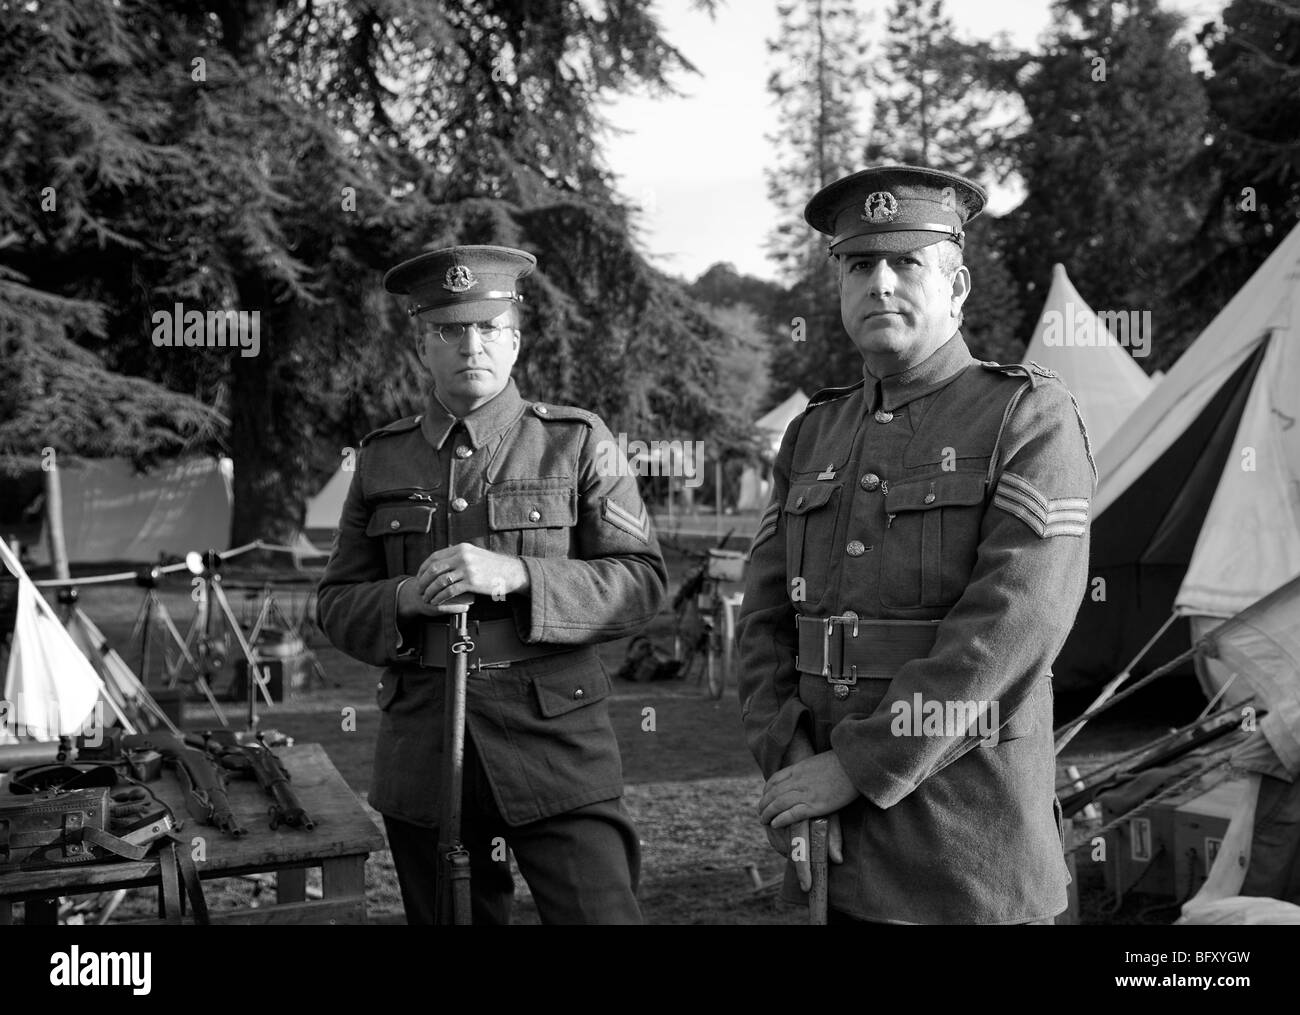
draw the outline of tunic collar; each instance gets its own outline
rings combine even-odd
[[[975,361],[959,330],[926,359],[905,371],[877,379],[863,364],[864,390],[868,397],[864,404],[868,412],[878,408],[891,412],[913,401],[936,391],[945,386]]]
[[[479,406],[463,417],[457,417],[441,403],[434,391],[430,391],[421,425],[422,432],[430,444],[440,450],[458,423],[462,425],[468,435],[469,443],[476,448],[481,447],[494,435],[514,423],[523,413],[525,404],[519,393],[514,379],[510,377],[505,388],[485,404]]]

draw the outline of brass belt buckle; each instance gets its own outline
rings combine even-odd
[[[823,639],[822,644],[823,660],[822,675],[832,687],[835,698],[842,701],[848,697],[857,682],[856,665],[851,665],[849,675],[834,676],[830,667],[829,654],[832,627],[836,625],[845,626],[852,624],[852,637],[857,639],[859,627],[859,616],[852,610],[840,615],[833,615],[823,620]]]

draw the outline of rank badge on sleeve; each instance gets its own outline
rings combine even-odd
[[[602,499],[601,516],[603,520],[645,543],[649,542],[650,529],[649,516],[644,504],[640,505],[639,514],[633,514],[608,497]]]
[[[998,485],[993,504],[1020,519],[1041,538],[1060,536],[1084,536],[1088,522],[1089,498],[1047,498],[1025,479],[1011,473],[1004,473]]]
[[[750,555],[763,542],[775,534],[778,526],[780,511],[780,504],[775,500],[768,505],[760,519],[759,524],[750,549]]]

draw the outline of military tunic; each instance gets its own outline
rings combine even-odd
[[[464,542],[522,559],[531,588],[499,599],[479,595],[470,620],[512,618],[520,642],[560,649],[554,654],[469,673],[466,726],[501,814],[513,827],[623,795],[621,761],[606,707],[610,684],[594,645],[632,634],[655,617],[666,590],[666,569],[633,475],[608,468],[613,437],[598,416],[583,409],[523,401],[513,380],[492,400],[458,420],[431,397],[426,413],[393,424],[365,438],[343,509],[338,537],[319,588],[319,621],[330,642],[357,659],[385,668],[376,696],[381,713],[370,802],[383,814],[429,828],[437,824],[444,689],[443,670],[421,667],[418,655],[423,619],[399,626],[396,611],[397,589],[434,550]]]
[[[1067,879],[1055,792],[1050,667],[1072,624],[1087,579],[1087,508],[1096,478],[1081,418],[1066,387],[1046,370],[975,362],[959,332],[922,363],[903,373],[819,393],[787,430],[775,463],[773,497],[754,540],[738,629],[740,692],[747,741],[767,778],[783,767],[796,740],[836,754],[861,796],[841,811],[845,863],[829,867],[831,909],[859,918],[889,922],[1014,923],[1046,918],[1065,908]],[[865,638],[924,629],[933,646],[891,663],[870,667],[845,693],[820,674],[799,672],[796,617],[823,618],[851,612],[863,620]],[[925,702],[996,702],[996,738],[900,724],[901,717]]]

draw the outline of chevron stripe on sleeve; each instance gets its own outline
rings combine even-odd
[[[780,512],[780,504],[774,499],[768,506],[761,517],[757,530],[750,548],[750,555],[763,542],[776,533]]]
[[[1041,538],[1060,536],[1083,536],[1087,530],[1089,498],[1047,498],[1025,479],[1005,471],[998,484],[993,504],[1020,519]]]
[[[644,543],[649,543],[650,523],[647,511],[643,504],[639,506],[639,512],[635,515],[608,497],[604,497],[601,514],[603,520]]]

